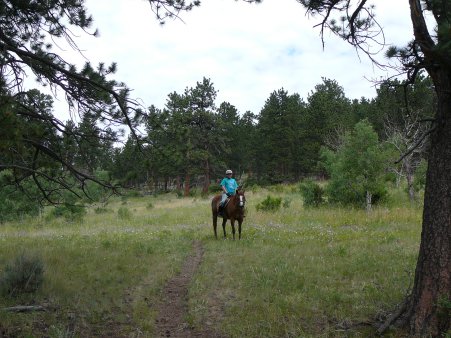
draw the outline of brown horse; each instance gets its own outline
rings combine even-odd
[[[241,227],[243,220],[244,216],[244,212],[245,200],[244,190],[238,189],[236,194],[231,197],[226,205],[223,210],[223,219],[222,224],[224,235],[224,240],[226,237],[226,228],[225,230],[227,220],[230,219],[232,228],[233,239],[235,239],[235,220],[238,221],[238,225],[239,239],[241,239]],[[221,200],[221,195],[217,195],[213,197],[211,205],[212,209],[213,222],[214,234],[217,239],[217,228],[218,206]]]

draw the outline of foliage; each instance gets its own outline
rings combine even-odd
[[[79,51],[75,39],[78,30],[87,34],[96,35],[95,31],[89,32],[93,21],[85,6],[84,1],[62,1],[53,0],[41,2],[31,1],[26,2],[14,0],[0,5],[0,47],[1,51],[0,64],[0,119],[2,123],[2,132],[0,146],[0,170],[13,169],[14,180],[20,185],[31,177],[44,198],[51,203],[59,203],[58,196],[61,191],[69,191],[76,195],[81,191],[87,180],[93,180],[111,189],[115,188],[106,182],[98,180],[91,175],[102,159],[111,159],[111,154],[102,153],[105,147],[111,149],[113,143],[120,140],[122,133],[116,126],[127,126],[133,136],[140,119],[141,111],[138,104],[129,98],[129,89],[122,83],[111,79],[110,75],[116,71],[116,63],[106,66],[103,62],[96,66],[87,61],[81,68],[64,60],[54,48],[55,41],[65,40],[75,51]],[[60,89],[68,102],[67,111],[74,119],[82,122],[78,128],[72,121],[63,124],[53,113],[53,98],[34,89],[28,91],[24,87],[24,81],[30,74],[34,75],[39,86],[49,86],[55,94]]]
[[[32,293],[38,290],[42,285],[44,278],[44,265],[40,257],[33,255],[23,253],[18,256],[11,262],[6,265],[3,272],[0,276],[0,290],[3,295],[16,296],[26,293]]]
[[[108,198],[111,194],[111,190],[105,187],[105,186],[93,181],[89,181],[86,185],[85,190],[88,202],[97,202],[106,203]],[[109,172],[105,170],[101,170],[97,169],[94,174],[97,179],[106,182],[111,182],[111,176]]]
[[[418,166],[417,167],[415,173],[414,180],[413,184],[416,191],[419,191],[425,188],[427,167],[428,165],[426,160],[422,159]]]
[[[265,211],[274,212],[280,209],[280,207],[282,203],[282,198],[278,197],[271,197],[269,194],[265,199],[258,204],[256,206],[257,211]]]
[[[304,205],[309,206],[317,207],[324,203],[324,189],[317,183],[312,180],[304,180],[299,186],[300,191],[303,197]]]
[[[7,221],[16,220],[26,216],[37,216],[42,208],[40,203],[41,199],[41,195],[36,186],[30,179],[26,179],[19,187],[14,180],[11,171],[7,170],[0,172],[0,223]]]
[[[62,203],[57,205],[53,206],[52,210],[49,215],[50,217],[54,217],[58,218],[61,217],[68,221],[73,222],[80,222],[86,214],[86,208],[84,204],[80,204],[77,198],[73,194],[66,192]]]
[[[320,148],[329,143],[335,136],[338,131],[351,129],[355,122],[352,113],[350,100],[345,96],[344,89],[334,80],[322,78],[322,83],[316,85],[313,91],[308,95],[306,111],[302,118],[302,128],[300,131],[303,162],[304,172],[313,173],[320,171],[316,168],[320,155]]]
[[[289,95],[283,88],[277,91],[274,91],[266,101],[260,113],[256,127],[256,163],[258,176],[263,177],[266,182],[271,184],[284,182],[297,179],[302,171],[300,162],[302,158],[301,151],[301,141],[298,133],[301,123],[301,118],[304,108],[304,103],[298,94]]]
[[[385,166],[388,159],[387,156],[378,140],[377,135],[368,121],[364,120],[356,124],[352,132],[348,133],[344,136],[344,144],[335,152],[323,148],[323,157],[325,161],[328,172],[331,178],[327,189],[328,200],[333,203],[350,204],[358,206],[367,206],[377,202],[386,195],[386,190],[384,184],[384,176]],[[368,196],[371,196],[368,202]]]

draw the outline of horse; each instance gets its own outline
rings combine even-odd
[[[229,200],[223,210],[223,219],[222,224],[224,235],[224,240],[226,237],[226,228],[225,230],[227,220],[230,219],[231,223],[233,238],[235,241],[235,220],[238,221],[238,227],[239,239],[241,239],[241,228],[244,216],[244,210],[246,199],[245,200],[244,190],[239,188],[236,193],[236,194],[229,198]],[[217,233],[218,206],[221,200],[221,195],[217,195],[213,197],[211,204],[213,220],[213,227],[216,240],[218,238]]]

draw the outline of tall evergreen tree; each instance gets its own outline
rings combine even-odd
[[[326,144],[328,139],[335,138],[337,134],[349,129],[353,126],[355,122],[353,118],[350,100],[346,98],[343,88],[334,80],[323,78],[323,82],[315,86],[315,89],[308,95],[307,102],[308,107],[302,121],[302,144],[305,161],[304,162],[305,170],[312,173],[318,171],[317,164],[319,157],[320,148]]]
[[[242,150],[242,137],[239,126],[240,122],[240,116],[236,107],[228,102],[222,102],[217,110],[218,116],[218,130],[220,134],[220,138],[219,142],[224,145],[225,151],[220,154],[220,158],[225,165],[219,168],[217,175],[222,176],[226,168],[232,168],[235,172],[239,173],[241,168],[242,158],[243,155]]]
[[[299,128],[304,105],[298,94],[290,95],[283,89],[271,93],[260,113],[257,128],[257,135],[259,146],[257,156],[257,170],[260,176],[266,178],[271,182],[278,182],[295,179],[300,175],[300,141]]]

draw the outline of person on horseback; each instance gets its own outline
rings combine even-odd
[[[223,193],[222,194],[222,198],[218,208],[218,212],[221,216],[222,215],[223,209],[226,201],[228,197],[230,197],[236,194],[236,191],[238,187],[238,185],[236,181],[232,176],[233,174],[232,170],[228,169],[227,171],[226,169],[226,177],[221,181],[220,185]]]

